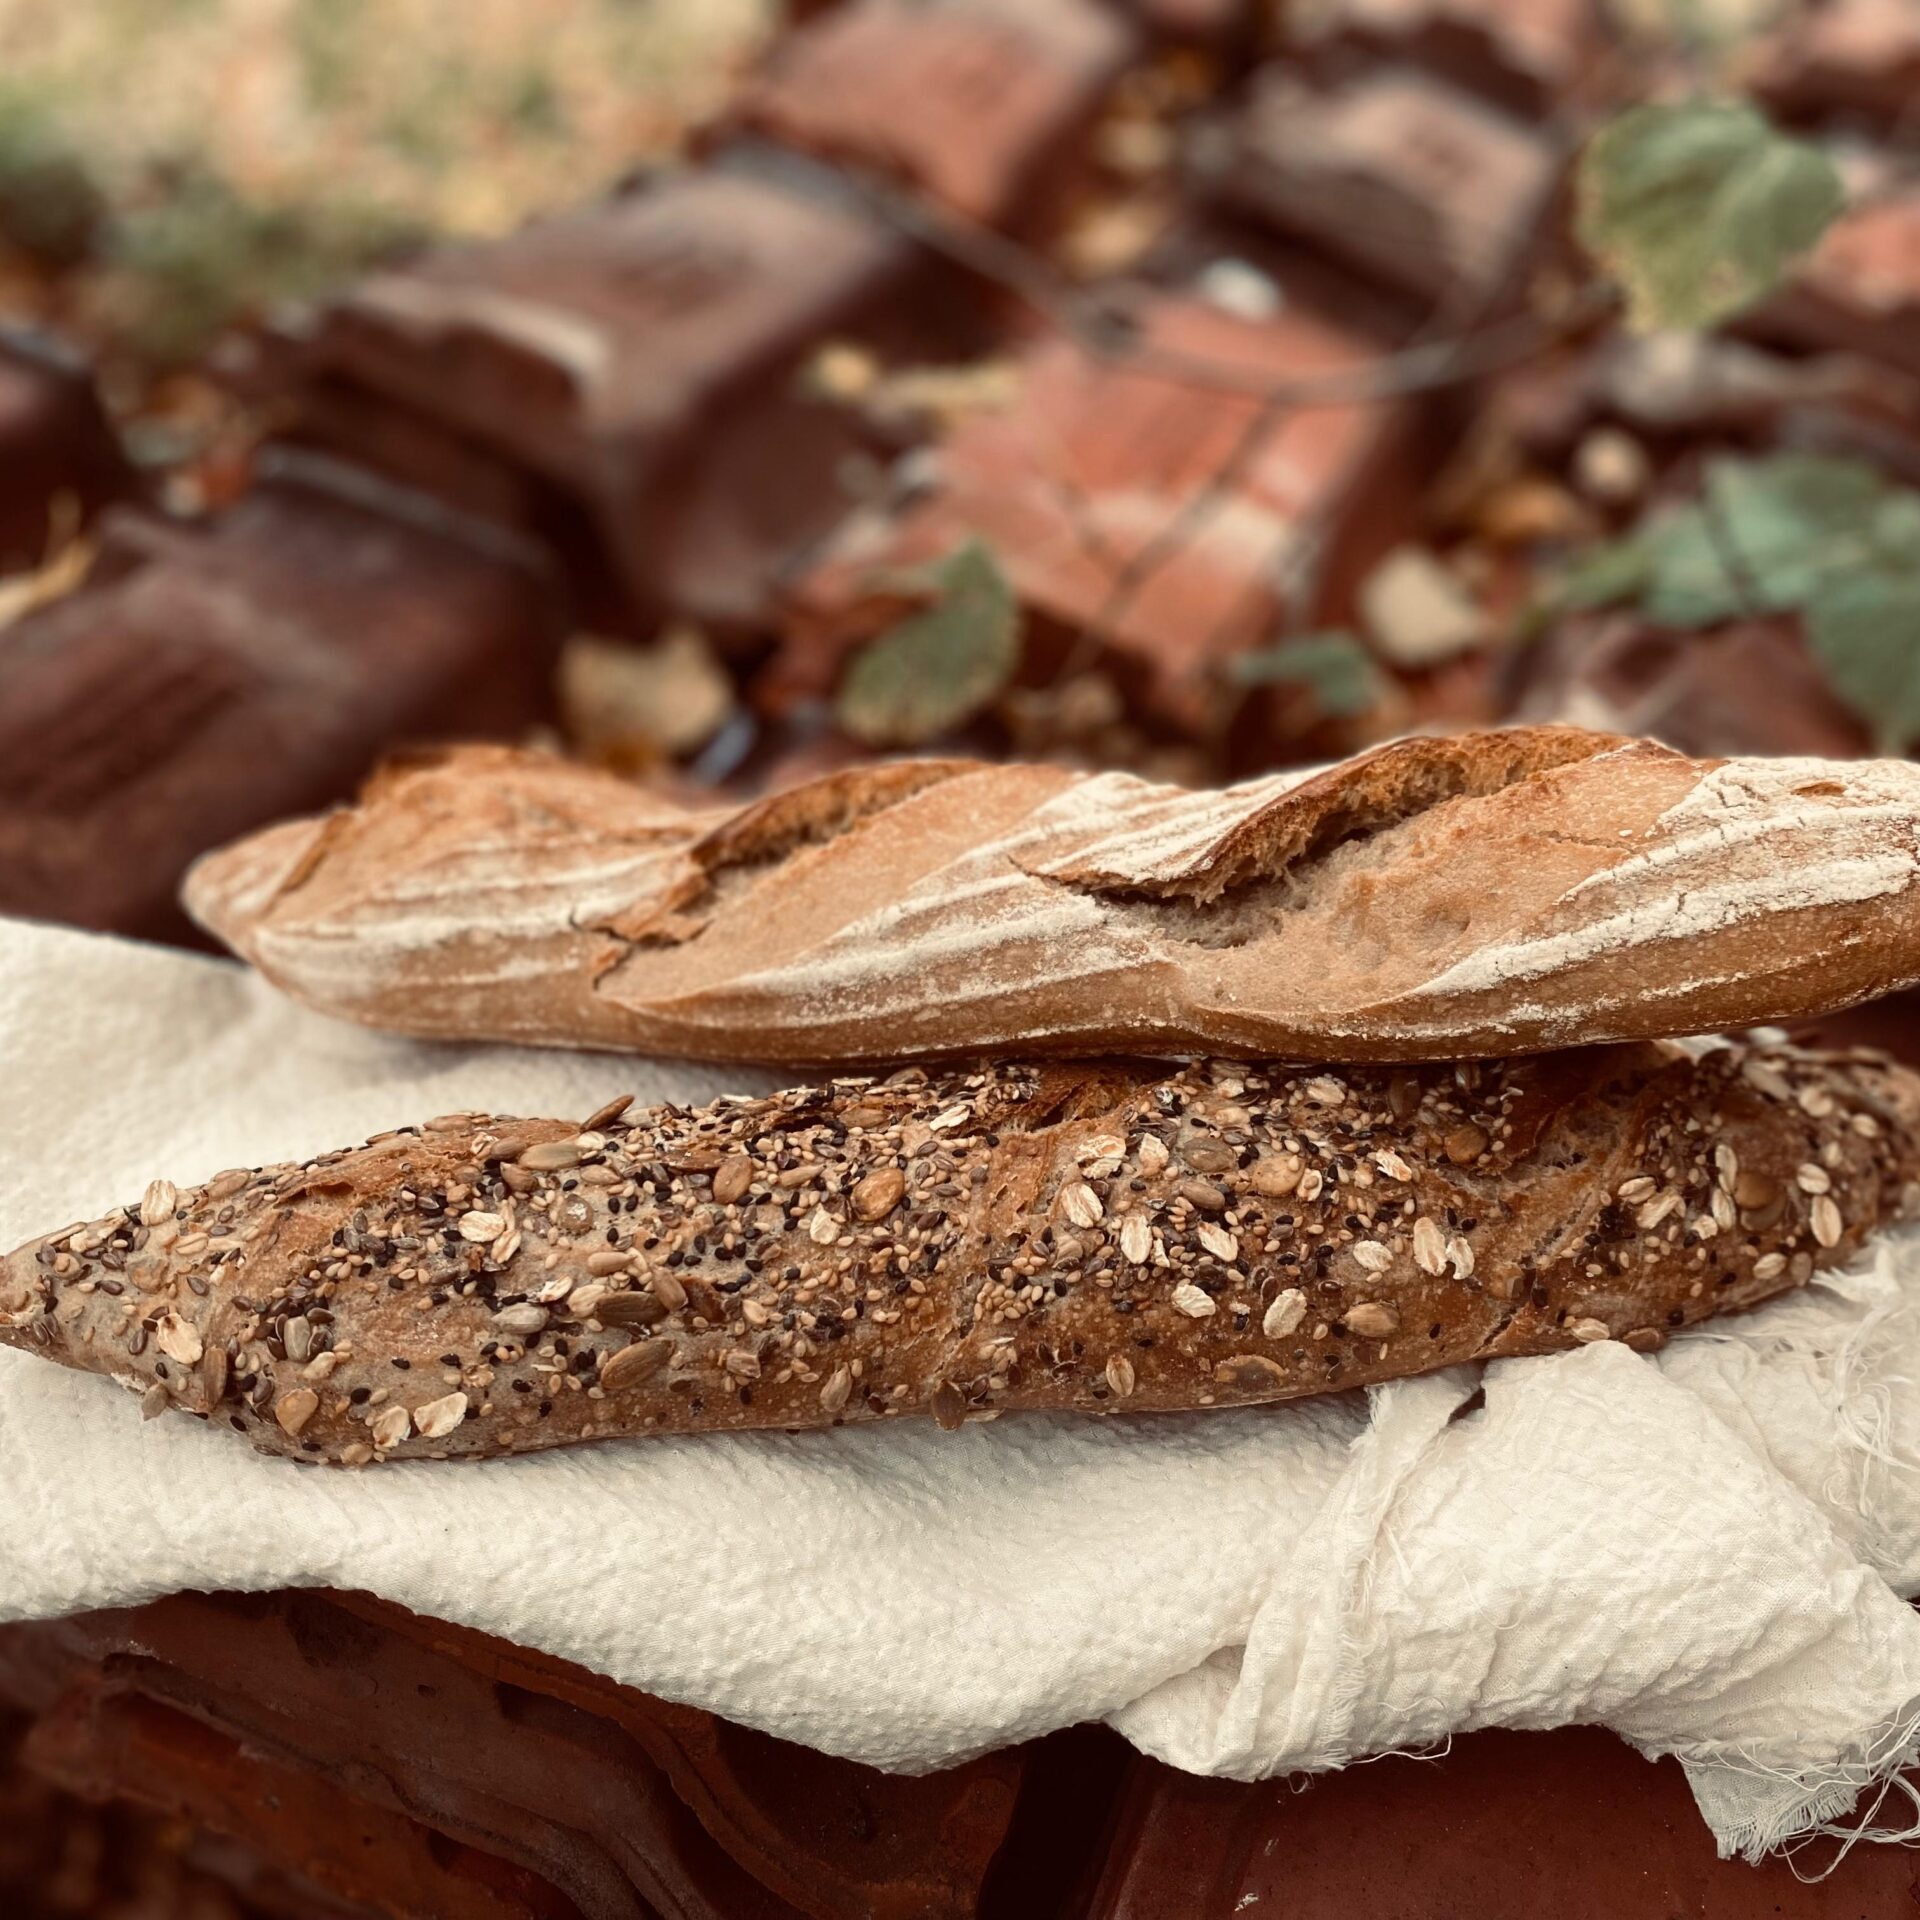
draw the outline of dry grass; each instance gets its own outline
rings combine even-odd
[[[59,207],[54,181],[107,207],[99,245],[106,258],[93,303],[108,324],[164,359],[190,353],[228,313],[315,289],[405,236],[424,232],[486,233],[579,198],[638,162],[671,150],[687,126],[711,110],[767,22],[769,0],[0,0],[0,199],[11,171],[29,179],[28,210]]]

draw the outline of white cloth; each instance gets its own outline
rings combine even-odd
[[[1764,1848],[1822,1821],[1913,1750],[1920,1689],[1920,1619],[1895,1596],[1920,1587],[1919,1237],[1899,1236],[1846,1279],[1642,1358],[1612,1343],[1277,1409],[1114,1421],[1014,1417],[948,1436],[928,1422],[836,1433],[650,1440],[483,1463],[330,1471],[255,1457],[229,1433],[178,1418],[141,1422],[132,1399],[106,1381],[0,1353],[0,1618],[43,1617],[175,1591],[317,1583],[369,1590],[811,1745],[894,1769],[924,1770],[1073,1721],[1103,1716],[1144,1749],[1187,1769],[1252,1777],[1437,1742],[1457,1728],[1604,1722],[1650,1753],[1679,1753],[1723,1847]],[[237,967],[0,921],[0,1237],[8,1246],[136,1195],[154,1173],[189,1182],[229,1165],[302,1155],[452,1108],[580,1115],[617,1090],[692,1100],[719,1087],[719,1073],[590,1055],[425,1047],[350,1030],[291,1008]]]

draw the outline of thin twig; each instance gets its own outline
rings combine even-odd
[[[1377,402],[1451,387],[1525,361],[1603,318],[1616,305],[1616,292],[1602,282],[1586,286],[1552,319],[1522,311],[1473,332],[1426,338],[1358,365],[1277,378],[1207,355],[1145,343],[1111,287],[1105,299],[1087,297],[1040,255],[995,230],[935,207],[881,174],[841,163],[834,170],[874,213],[925,247],[1022,303],[1093,358],[1187,387],[1253,399],[1257,404],[1223,461],[1151,537],[1115,570],[1105,600],[1081,630],[1054,679],[1061,682],[1090,662],[1158,570],[1194,540],[1235,491],[1257,455],[1290,412]]]
[[[1585,329],[1612,311],[1618,296],[1608,284],[1596,282],[1583,289],[1553,318],[1522,311],[1469,336],[1423,342],[1353,367],[1277,379],[1216,358],[1144,343],[1113,300],[1091,301],[1034,251],[996,231],[935,208],[878,176],[842,165],[838,171],[876,213],[925,246],[1013,296],[1096,358],[1123,363],[1133,371],[1200,388],[1235,393],[1300,409],[1342,406],[1441,389],[1523,362],[1559,340]]]
[[[1115,577],[1101,605],[1083,629],[1056,679],[1065,680],[1082,664],[1076,657],[1083,651],[1098,651],[1160,568],[1202,533],[1208,520],[1231,498],[1252,462],[1292,408],[1284,395],[1269,394],[1260,401],[1222,460],[1159,529],[1137,549]]]
[[[1759,584],[1739,546],[1732,527],[1709,477],[1701,489],[1699,504],[1708,538],[1740,604],[1740,613],[1749,618],[1760,617],[1766,610]]]

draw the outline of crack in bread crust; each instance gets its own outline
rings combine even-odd
[[[1398,742],[1323,773],[1281,774],[1211,794],[1047,766],[909,763],[839,773],[741,809],[691,813],[608,775],[523,753],[458,752],[394,774],[325,825],[292,822],[204,860],[189,878],[191,910],[289,993],[336,1015],[424,1037],[508,1040],[819,1066],[999,1053],[1230,1052],[1338,1061],[1483,1057],[1813,1017],[1920,978],[1920,768],[1897,762],[1696,761],[1649,743],[1560,727]]]

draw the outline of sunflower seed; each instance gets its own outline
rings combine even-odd
[[[664,1368],[674,1353],[674,1342],[662,1337],[639,1341],[605,1356],[600,1367],[599,1382],[605,1390],[616,1391],[650,1379]]]
[[[722,1205],[733,1205],[745,1195],[752,1181],[754,1168],[751,1158],[742,1152],[727,1157],[715,1171],[712,1183],[713,1200]]]
[[[1222,1174],[1234,1170],[1238,1164],[1238,1155],[1222,1142],[1206,1136],[1199,1136],[1188,1141],[1181,1149],[1181,1157],[1188,1167],[1201,1174]]]
[[[865,1224],[873,1224],[885,1219],[896,1209],[904,1197],[906,1184],[904,1171],[895,1167],[885,1167],[870,1173],[856,1184],[851,1191],[850,1204],[856,1218]]]
[[[613,1098],[589,1116],[582,1126],[582,1133],[600,1131],[617,1121],[631,1105],[635,1096],[630,1093]]]
[[[1368,1301],[1359,1303],[1347,1311],[1343,1317],[1350,1331],[1365,1338],[1386,1338],[1398,1330],[1399,1317],[1395,1309],[1385,1303]]]
[[[829,1412],[837,1412],[846,1406],[851,1394],[852,1376],[849,1368],[845,1364],[836,1367],[821,1386],[818,1397],[821,1408]]]
[[[523,1340],[530,1339],[543,1331],[548,1324],[550,1316],[546,1308],[529,1302],[512,1305],[501,1309],[493,1314],[491,1324],[502,1332]]]
[[[577,1139],[564,1139],[534,1145],[526,1148],[518,1155],[518,1165],[535,1172],[556,1171],[577,1167],[585,1156]]]
[[[1280,1198],[1292,1194],[1299,1186],[1305,1165],[1297,1154],[1263,1155],[1252,1168],[1251,1183],[1254,1191],[1264,1197]]]
[[[1215,1365],[1212,1375],[1217,1383],[1246,1392],[1269,1392],[1287,1381],[1285,1371],[1274,1361],[1266,1356],[1254,1354],[1241,1354],[1227,1357]]]
[[[605,1326],[626,1327],[657,1325],[667,1317],[668,1306],[652,1290],[616,1290],[605,1293],[595,1304],[592,1316]]]

